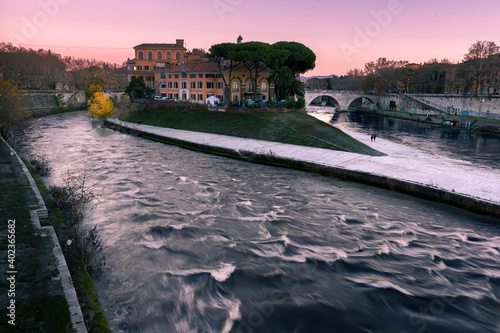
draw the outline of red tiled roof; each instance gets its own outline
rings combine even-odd
[[[192,61],[192,62],[180,64],[169,69],[167,69],[167,72],[171,73],[190,72],[198,73],[199,72],[217,72],[219,71],[218,66],[216,62],[202,61]]]
[[[182,46],[177,44],[164,44],[148,43],[144,43],[133,47],[135,48],[133,49],[174,49],[185,50],[185,47]]]

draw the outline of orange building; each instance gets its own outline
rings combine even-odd
[[[188,57],[188,53],[184,45],[184,39],[177,39],[175,44],[141,44],[134,47],[135,54],[135,58],[127,61],[127,67],[128,81],[135,77],[143,78],[147,86],[154,89],[154,84],[155,70],[158,68],[167,68],[173,65],[184,62]]]
[[[245,99],[253,99],[254,95],[254,89],[257,89],[257,98],[267,100],[273,97],[273,88],[269,83],[269,70],[263,70],[257,79],[257,87],[252,87],[254,85],[246,68],[241,64],[235,67],[231,72],[231,78],[229,77],[230,71],[228,67],[224,68],[221,73],[216,62],[212,62],[205,59],[199,59],[168,68],[157,68],[154,79],[155,85],[155,95],[176,100],[204,103],[206,99],[211,96],[216,96],[224,103],[224,79],[229,83],[231,94],[231,101],[238,104]]]

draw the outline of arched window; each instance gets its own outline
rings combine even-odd
[[[154,52],[150,51],[148,53],[148,60],[152,61],[153,59],[153,53]]]
[[[178,50],[176,53],[176,60],[181,60],[181,54]]]
[[[157,59],[161,60],[162,58],[162,53],[163,52],[159,51],[157,53]]]
[[[232,91],[234,92],[238,92],[239,90],[239,86],[238,81],[233,81],[232,86]]]
[[[139,51],[138,56],[138,57],[140,60],[144,59],[144,55],[143,51]]]
[[[253,83],[252,81],[248,81],[247,86],[247,91],[249,92],[253,92]]]
[[[265,81],[264,80],[261,84],[261,92],[267,92],[268,88],[267,87],[267,82]]]
[[[169,50],[167,53],[167,59],[170,60],[172,59],[172,54]]]
[[[162,89],[166,89],[167,88],[166,84],[161,84],[160,88]]]

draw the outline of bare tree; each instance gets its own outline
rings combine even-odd
[[[464,57],[464,61],[471,62],[472,67],[473,71],[473,75],[475,86],[475,94],[477,95],[480,89],[483,90],[487,76],[488,69],[486,65],[490,56],[499,53],[500,49],[494,42],[490,41],[477,41],[471,45],[468,52]]]

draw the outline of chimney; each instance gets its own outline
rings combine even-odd
[[[182,47],[184,47],[184,39],[176,39],[176,44]]]

